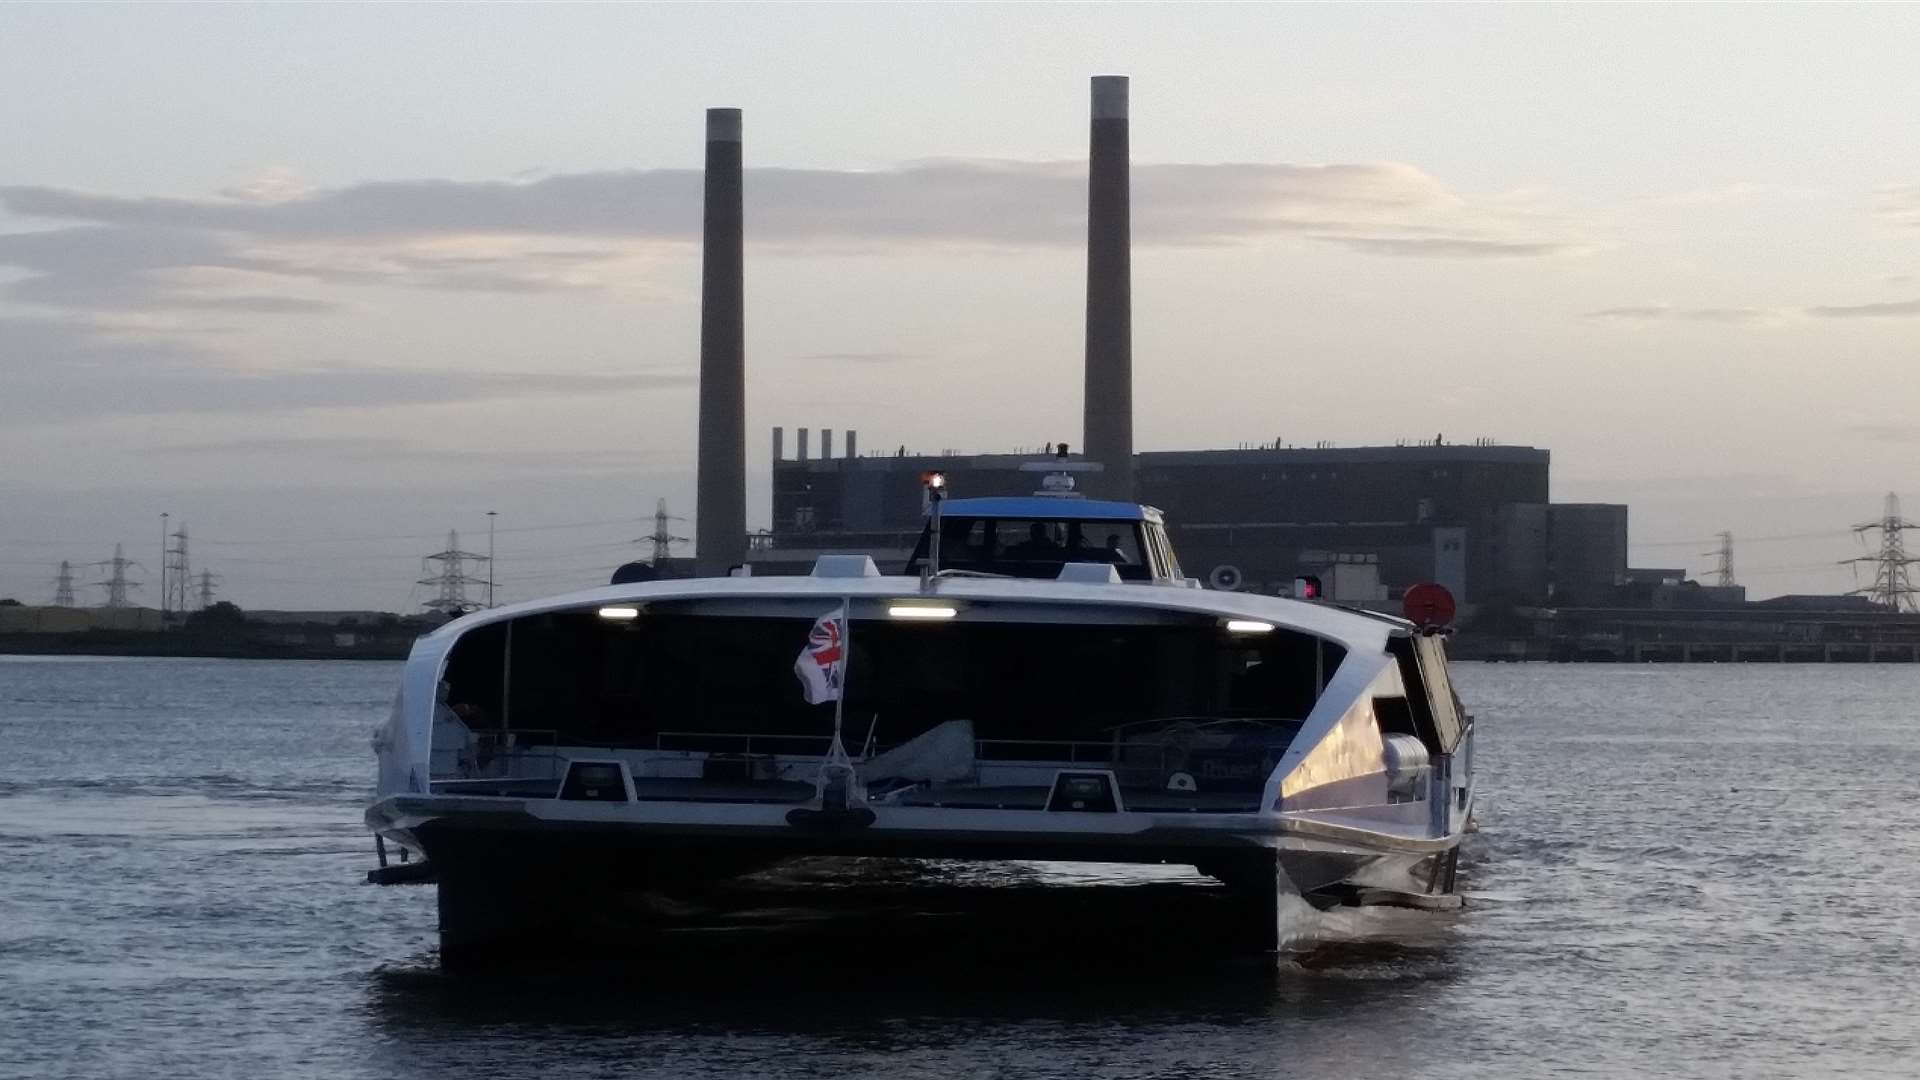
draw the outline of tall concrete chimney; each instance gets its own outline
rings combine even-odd
[[[857,431],[849,428],[846,433],[844,455],[848,459],[857,458]]]
[[[696,572],[703,576],[721,576],[746,557],[746,514],[742,114],[737,108],[707,109],[704,192],[701,341],[696,520]]]
[[[1133,469],[1130,270],[1130,216],[1128,79],[1124,76],[1094,76],[1091,83],[1085,378],[1083,439],[1085,456],[1104,465],[1104,472],[1087,476],[1089,492],[1108,499],[1134,500]]]
[[[821,429],[821,444],[820,455],[823,460],[830,460],[833,456],[833,429]]]
[[[772,430],[771,438],[772,446],[772,460],[781,461],[784,457],[784,428],[776,425]]]
[[[807,461],[809,457],[810,436],[808,427],[797,428],[797,459],[801,461]]]

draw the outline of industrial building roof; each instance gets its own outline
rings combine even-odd
[[[1134,455],[1138,467],[1221,464],[1244,465],[1277,463],[1291,465],[1330,464],[1472,462],[1545,465],[1550,459],[1550,450],[1530,446],[1457,444],[1420,444],[1391,446],[1247,448],[1140,451]],[[1014,469],[1039,459],[1036,454],[928,454],[912,452],[903,454],[875,453],[856,458],[780,459],[774,463],[779,467],[828,471],[849,468],[916,471],[962,462],[975,469]],[[1076,452],[1072,461],[1089,460]]]

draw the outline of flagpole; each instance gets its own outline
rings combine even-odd
[[[835,700],[834,735],[835,742],[841,745],[842,727],[845,700],[849,691],[847,675],[850,669],[851,652],[850,629],[850,597],[844,595],[840,612],[842,661],[840,685]]]

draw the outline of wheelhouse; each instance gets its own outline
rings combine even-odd
[[[1024,578],[1057,578],[1068,564],[1104,564],[1112,567],[1121,580],[1131,582],[1175,582],[1183,578],[1158,509],[1131,503],[1042,496],[1006,498],[976,498],[945,501],[938,516],[940,536],[936,570]],[[929,563],[934,518],[930,518],[906,567],[907,575],[919,575]]]

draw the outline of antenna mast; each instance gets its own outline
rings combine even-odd
[[[1871,584],[1851,591],[1848,595],[1864,595],[1891,612],[1920,613],[1920,589],[1913,584],[1907,567],[1920,563],[1920,556],[1910,556],[1905,551],[1903,531],[1920,525],[1901,516],[1898,496],[1891,492],[1886,495],[1882,519],[1856,524],[1852,530],[1863,537],[1870,532],[1877,532],[1881,538],[1877,552],[1840,562],[1855,567],[1865,563],[1873,569]]]

